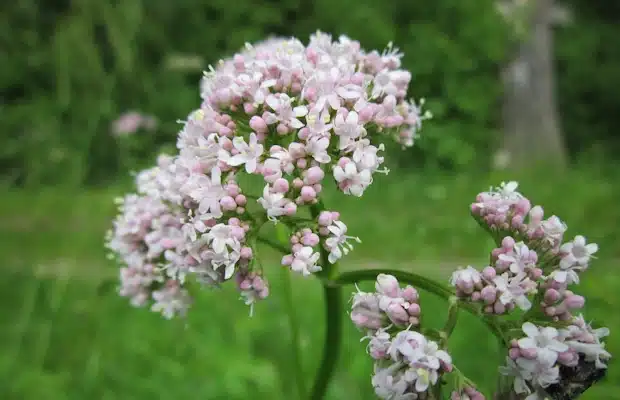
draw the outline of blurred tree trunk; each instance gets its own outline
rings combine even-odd
[[[517,48],[515,56],[503,72],[504,89],[503,120],[504,137],[502,147],[509,166],[519,168],[541,163],[561,168],[565,167],[567,162],[566,148],[560,127],[555,92],[555,78],[553,60],[553,36],[552,27],[554,11],[553,0],[528,0],[526,5],[528,9],[523,20],[523,37]]]

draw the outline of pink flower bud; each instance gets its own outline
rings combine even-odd
[[[493,267],[489,266],[487,266],[482,270],[482,274],[483,278],[489,280],[489,281],[492,280],[496,277],[496,271]]]
[[[419,317],[421,313],[421,307],[416,303],[411,303],[408,308],[407,310],[408,314],[412,316]]]
[[[578,354],[576,352],[569,350],[570,351],[563,352],[558,354],[558,362],[561,364],[568,366],[573,366],[577,365],[579,358]]]
[[[400,290],[398,280],[394,276],[385,274],[379,274],[376,281],[375,286],[377,292],[393,298],[398,297],[398,295]]]
[[[289,152],[292,157],[296,159],[300,158],[305,156],[305,147],[302,143],[294,142],[289,145]]]
[[[553,304],[559,301],[561,297],[561,295],[557,290],[553,289],[549,289],[545,291],[544,296],[544,300],[546,304]]]
[[[236,202],[233,198],[229,196],[225,196],[220,200],[220,204],[222,208],[226,211],[231,211],[236,210],[237,206]]]
[[[308,186],[304,186],[301,190],[301,198],[306,202],[312,201],[316,197],[316,193],[312,187]]]
[[[515,212],[520,215],[525,215],[529,212],[531,208],[531,204],[529,200],[526,198],[521,198],[517,203],[515,206]]]
[[[320,240],[319,236],[315,233],[312,233],[304,235],[303,240],[304,245],[308,246],[313,247],[319,244]]]
[[[297,206],[292,202],[290,202],[285,206],[284,211],[287,216],[291,216],[295,214],[297,210]]]
[[[585,298],[581,296],[577,295],[572,295],[567,297],[564,301],[564,302],[568,308],[573,310],[583,308],[585,304]]]
[[[241,206],[245,206],[247,203],[247,198],[242,194],[240,194],[235,197],[235,201],[237,205]]]
[[[301,169],[305,169],[307,166],[307,160],[303,158],[299,159],[298,159],[296,163],[297,167]]]
[[[251,128],[257,132],[263,132],[267,131],[268,127],[264,119],[258,116],[252,116],[250,119],[249,124]]]
[[[240,254],[241,258],[247,259],[251,259],[253,255],[253,252],[251,248],[246,246],[245,246],[241,248]]]
[[[285,125],[281,123],[279,123],[276,129],[277,133],[281,135],[285,135],[289,133],[289,128]]]
[[[301,179],[297,178],[296,177],[293,181],[293,187],[296,189],[301,189],[304,185],[303,181]]]
[[[401,325],[408,325],[410,316],[403,308],[400,304],[392,303],[387,308],[386,313],[388,317],[394,324]]]
[[[278,193],[286,193],[289,189],[289,183],[286,179],[282,178],[278,178],[273,184],[273,189]]]
[[[401,291],[400,296],[403,298],[408,302],[413,303],[418,301],[419,299],[419,295],[417,290],[413,287],[409,285],[408,285]]]
[[[491,286],[487,286],[482,289],[480,293],[481,295],[481,299],[487,304],[492,304],[496,301],[497,297],[497,291],[495,287]]]
[[[289,266],[293,263],[293,255],[291,254],[289,254],[282,257],[282,265]]]
[[[318,221],[319,225],[326,226],[332,225],[333,219],[331,212],[327,211],[323,211],[319,214]]]
[[[254,114],[256,111],[256,107],[251,103],[246,102],[246,103],[243,104],[244,112],[247,114]]]
[[[237,239],[240,240],[244,238],[245,236],[245,231],[242,227],[238,226],[232,226],[231,231],[231,235]]]
[[[508,250],[506,251],[513,249],[515,245],[516,244],[514,239],[512,237],[508,236],[506,237],[504,237],[501,244],[503,249]]]
[[[316,184],[322,181],[325,175],[323,171],[320,167],[316,166],[308,169],[306,173],[305,179],[307,184],[312,185]]]

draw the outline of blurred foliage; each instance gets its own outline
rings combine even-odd
[[[508,55],[510,31],[494,8],[494,0],[481,0],[474,2],[393,0],[385,3],[372,0],[250,0],[197,2],[193,0],[163,1],[22,0],[0,4],[0,45],[5,61],[0,69],[1,116],[0,123],[0,181],[10,185],[33,186],[44,184],[102,184],[127,174],[121,148],[110,132],[110,124],[129,108],[157,116],[161,123],[157,132],[141,143],[142,164],[150,162],[161,145],[174,146],[179,121],[200,104],[198,85],[202,69],[239,49],[246,42],[255,42],[271,35],[295,36],[305,41],[317,29],[337,35],[345,34],[360,41],[366,49],[382,49],[391,40],[405,53],[404,66],[414,73],[410,96],[425,97],[435,119],[427,125],[417,147],[400,155],[400,165],[407,167],[421,165],[452,169],[470,165],[487,166],[498,138],[500,85],[499,72]],[[574,24],[559,31],[558,40],[560,101],[569,144],[573,153],[586,149],[610,150],[620,142],[612,135],[613,111],[620,103],[619,93],[610,89],[620,78],[614,67],[620,60],[620,49],[608,45],[620,29],[609,21],[609,11],[603,6],[580,13]],[[591,3],[574,0],[577,6]]]

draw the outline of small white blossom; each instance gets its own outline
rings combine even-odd
[[[357,237],[354,237],[346,235],[347,231],[347,227],[342,221],[335,221],[327,228],[331,234],[326,240],[325,243],[330,251],[328,258],[329,262],[333,264],[345,255],[346,255],[353,249],[353,245],[349,241],[351,238],[361,244],[361,240]]]
[[[306,246],[294,254],[294,258],[291,265],[291,269],[296,272],[299,272],[306,276],[316,272],[321,271],[322,268],[316,264],[320,257],[320,253],[314,251],[312,247]]]
[[[256,170],[259,158],[263,155],[263,145],[258,142],[257,135],[252,132],[249,137],[249,143],[246,143],[243,137],[235,137],[232,142],[235,149],[239,150],[239,153],[231,157],[224,157],[224,161],[231,166],[237,166],[245,164],[245,169],[247,173],[254,173]]]

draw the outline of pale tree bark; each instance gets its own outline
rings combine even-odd
[[[536,164],[545,164],[562,168],[567,164],[566,148],[560,126],[555,93],[555,78],[553,60],[553,0],[528,0],[526,5],[528,9],[523,24],[524,34],[516,49],[516,53],[503,72],[504,93],[503,110],[503,135],[502,152],[507,158],[506,163],[511,167],[527,167]]]

